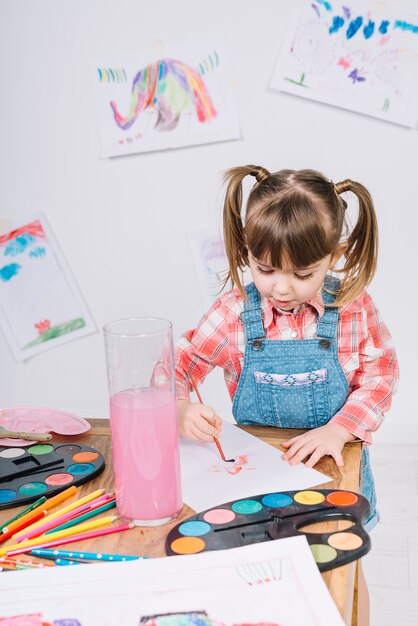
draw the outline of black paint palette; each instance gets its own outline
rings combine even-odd
[[[166,541],[166,551],[168,555],[192,554],[204,551],[230,548],[302,534],[306,537],[316,562],[321,572],[346,564],[363,556],[369,551],[371,546],[370,539],[362,524],[370,514],[370,507],[366,498],[351,491],[318,489],[264,494],[226,503],[200,513],[175,526],[168,535]],[[339,521],[348,519],[353,525],[347,530],[318,533],[302,530],[305,526],[319,522]]]
[[[88,446],[55,442],[38,444],[33,445],[27,448],[7,447],[0,447],[0,510],[32,502],[42,496],[51,496],[68,487],[85,483],[102,472],[105,466],[105,460],[100,452]]]

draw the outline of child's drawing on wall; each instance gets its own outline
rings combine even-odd
[[[49,348],[67,342],[95,331],[95,325],[44,215],[40,216],[0,237],[0,323],[16,360],[24,360]]]
[[[95,63],[93,67],[102,139],[102,156],[107,157],[147,151],[161,150],[239,138],[239,129],[233,105],[227,55],[221,46],[200,43],[177,50],[167,49],[167,54],[155,55],[145,52],[108,63]]]
[[[306,0],[298,4],[293,23],[289,28],[271,80],[271,87],[310,99],[323,102],[408,126],[415,126],[418,115],[418,93],[416,77],[418,70],[418,15],[408,15],[394,2],[386,2],[384,8],[371,0],[330,1],[320,0]]]

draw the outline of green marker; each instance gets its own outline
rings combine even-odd
[[[1,525],[0,526],[0,531],[6,532],[4,530],[7,526],[27,513],[33,510],[45,502],[48,499],[44,496],[43,496],[37,500],[33,503],[10,519],[5,522]]]

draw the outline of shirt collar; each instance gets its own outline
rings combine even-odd
[[[289,312],[282,311],[274,306],[268,299],[263,296],[261,298],[261,306],[263,313],[265,327],[268,328],[272,322],[275,315],[295,315],[299,313],[307,307],[313,308],[317,313],[319,317],[322,317],[325,311],[325,307],[321,293],[320,292],[303,305]]]

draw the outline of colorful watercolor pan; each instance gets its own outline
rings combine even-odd
[[[320,571],[325,571],[345,564],[361,557],[369,551],[371,546],[370,539],[362,525],[371,512],[367,499],[354,492],[338,490],[325,490],[321,489],[268,493],[226,503],[200,513],[176,525],[169,533],[166,540],[166,551],[168,555],[192,554],[204,551],[230,548],[297,535],[304,533]],[[303,529],[306,525],[348,519],[352,524],[348,530],[318,533]]]
[[[48,497],[55,494],[72,485],[78,485],[88,481],[102,472],[105,466],[104,458],[100,452],[87,446],[55,442],[44,444],[33,444],[28,448],[0,447],[0,510],[29,503],[44,495]]]

